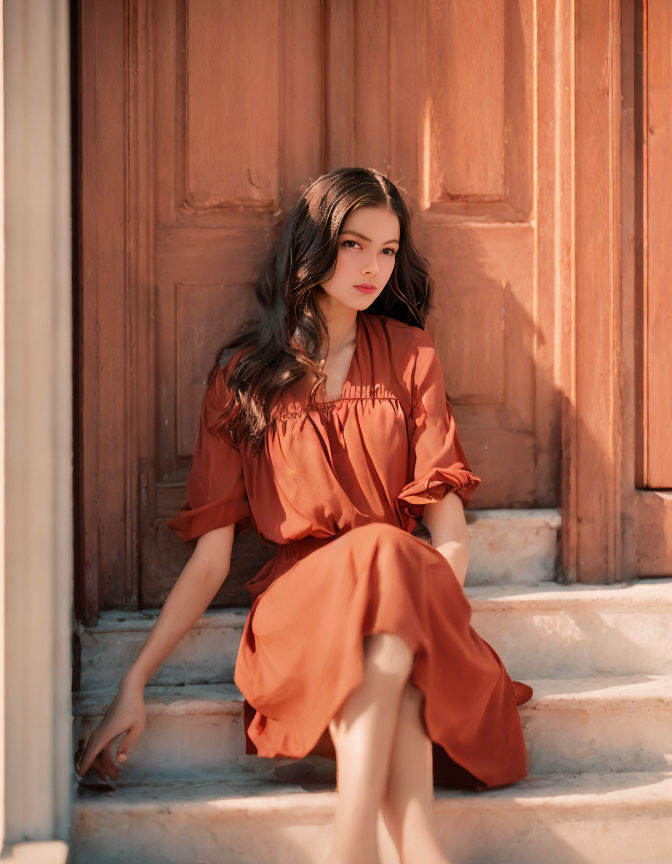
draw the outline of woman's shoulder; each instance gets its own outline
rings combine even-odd
[[[377,330],[380,340],[386,351],[395,362],[395,365],[403,365],[407,362],[416,361],[419,355],[435,351],[433,339],[425,329],[379,313],[365,313],[372,323],[372,327]]]
[[[412,405],[418,382],[426,374],[426,370],[434,368],[439,364],[433,339],[427,331],[419,326],[409,324],[381,314],[369,314],[370,326],[372,337],[373,351],[379,361],[376,365],[382,375],[386,375],[389,387],[408,405]]]
[[[212,424],[218,422],[224,412],[228,414],[237,409],[234,399],[232,402],[233,390],[230,383],[231,376],[236,364],[248,349],[244,347],[225,350],[221,352],[208,377],[207,384],[203,399],[204,408]]]

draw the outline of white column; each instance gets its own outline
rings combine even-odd
[[[64,862],[67,854],[73,783],[71,693],[71,647],[73,576],[72,475],[72,328],[70,78],[69,0],[4,0],[4,41],[5,311],[3,352],[5,399],[4,619],[3,743],[3,846],[19,861]]]

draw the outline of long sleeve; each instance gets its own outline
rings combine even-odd
[[[167,525],[183,540],[190,540],[218,527],[234,524],[236,536],[254,522],[246,492],[241,455],[230,434],[219,420],[223,406],[229,399],[229,391],[225,382],[225,371],[220,369],[204,394],[192,465],[186,484],[187,499],[172,520],[159,520],[161,524]]]
[[[408,481],[397,496],[397,507],[402,520],[409,516],[420,519],[426,503],[439,500],[449,491],[455,491],[465,507],[481,480],[471,469],[459,440],[452,408],[446,394],[443,371],[433,343],[428,334],[424,333],[418,349],[412,387],[412,406],[409,421],[409,436],[411,475]]]

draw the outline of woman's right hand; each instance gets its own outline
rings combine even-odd
[[[121,679],[117,693],[100,723],[93,732],[84,746],[84,738],[79,741],[80,746],[75,755],[75,769],[79,777],[83,777],[92,766],[102,780],[118,778],[118,767],[112,757],[111,748],[112,740],[122,733],[126,732],[117,749],[117,760],[123,764],[146,726],[146,710],[144,700],[144,682],[138,679],[130,669]]]

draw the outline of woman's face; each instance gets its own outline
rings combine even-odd
[[[397,215],[383,207],[367,207],[352,210],[343,222],[338,241],[337,259],[332,275],[321,283],[322,290],[334,300],[352,309],[361,310],[368,308],[384,289],[392,273],[399,245],[400,225]],[[367,292],[360,291],[355,285],[368,284],[374,286],[374,290]]]

